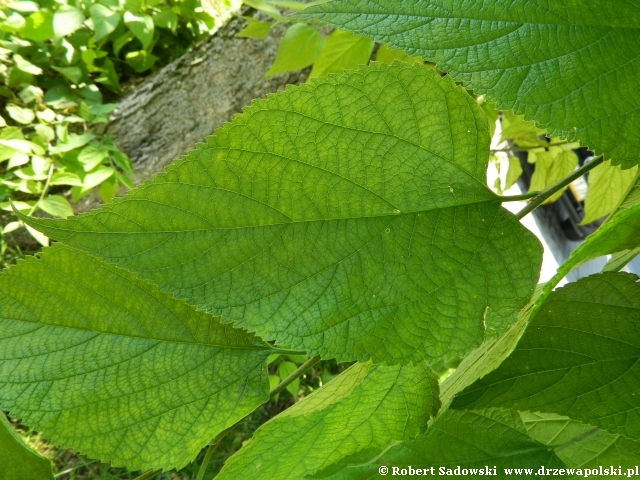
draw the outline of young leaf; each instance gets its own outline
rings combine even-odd
[[[327,478],[361,480],[379,477],[379,466],[387,467],[389,474],[393,475],[393,468],[406,469],[410,466],[415,470],[421,469],[420,476],[425,474],[429,477],[448,476],[455,478],[483,478],[486,474],[495,475],[499,478],[511,478],[505,474],[505,469],[533,469],[534,474],[542,467],[563,467],[562,463],[551,448],[531,438],[527,433],[518,412],[498,409],[489,409],[480,411],[446,411],[433,422],[425,434],[418,436],[415,440],[402,442],[376,457],[338,464],[333,467],[335,473],[331,476],[331,468],[315,477],[320,478]]]
[[[81,10],[69,5],[61,5],[54,14],[53,19],[53,24],[54,36],[56,40],[68,35],[81,28],[85,20],[84,15]]]
[[[551,289],[568,273],[574,268],[592,259],[605,255],[634,250],[640,246],[640,177],[628,192],[616,210],[596,232],[592,234],[575,250],[571,254],[559,269],[553,280],[547,284],[547,288]]]
[[[374,45],[374,41],[345,31],[335,30],[328,38],[321,54],[314,64],[309,78],[320,77],[326,76],[332,73],[341,73],[348,69],[355,69],[359,66],[368,64]]]
[[[298,23],[288,28],[288,29],[280,43],[275,61],[265,75],[267,77],[304,68],[314,63],[320,56],[325,45],[325,40],[314,27],[302,23]]]
[[[383,62],[388,64],[392,64],[396,60],[405,62],[410,63],[423,63],[422,58],[418,57],[413,57],[409,55],[405,52],[401,50],[391,49],[388,45],[384,44],[385,45],[381,45],[376,54],[376,61]]]
[[[98,41],[107,36],[115,30],[120,21],[121,15],[118,13],[113,11],[105,6],[95,2],[89,9],[90,14],[93,21],[95,33],[95,40]]]
[[[58,171],[53,174],[49,185],[60,185],[79,186],[83,186],[82,180],[79,176],[73,173],[64,171]]]
[[[30,124],[35,119],[35,115],[34,111],[28,108],[24,108],[14,104],[10,104],[5,107],[7,112],[12,119],[19,123],[24,124]]]
[[[68,201],[65,197],[58,195],[49,195],[38,202],[38,207],[47,213],[55,217],[65,218],[73,215],[73,211]]]
[[[512,156],[510,156],[508,160],[508,169],[506,177],[505,185],[504,189],[506,190],[510,188],[515,184],[522,174],[523,172],[521,164],[519,158]]]
[[[612,166],[609,162],[605,162],[592,170],[589,174],[589,184],[585,206],[585,217],[580,224],[588,224],[605,216],[612,212],[620,202],[634,181],[638,171],[637,167],[625,170],[623,170],[618,166]]]
[[[136,14],[126,11],[124,15],[124,22],[136,38],[142,43],[143,49],[147,49],[153,40],[154,32],[154,26],[152,18],[146,14]]]
[[[132,470],[180,468],[192,460],[211,439],[268,399],[267,358],[272,350],[253,336],[219,323],[218,319],[196,310],[127,272],[74,249],[57,245],[42,251],[40,259],[30,257],[0,275],[0,352],[0,405],[58,444]]]
[[[574,171],[578,164],[578,156],[572,151],[552,147],[550,151],[540,152],[530,151],[528,161],[535,164],[535,170],[531,180],[529,190],[533,192],[538,191],[542,191],[553,185],[563,179]],[[559,199],[566,189],[566,187],[549,198],[545,203],[552,203]]]
[[[53,480],[53,476],[51,462],[26,446],[22,440],[5,417],[4,413],[0,412],[0,479],[5,480]]]
[[[421,65],[380,64],[290,89],[258,102],[175,165],[126,196],[94,212],[64,221],[20,217],[54,238],[79,247],[132,270],[170,292],[282,345],[341,360],[434,361],[467,353],[487,336],[500,335],[509,325],[484,316],[488,307],[502,319],[519,310],[529,300],[538,278],[541,259],[540,243],[501,206],[497,197],[484,185],[489,143],[487,120],[474,99],[449,79]]]
[[[502,109],[509,109],[534,119],[553,135],[581,141],[599,154],[604,153],[614,164],[629,168],[640,163],[640,120],[637,107],[640,95],[635,79],[640,63],[640,44],[636,40],[640,23],[640,6],[636,3],[596,4],[588,0],[549,3],[542,9],[538,2],[500,1],[466,2],[463,9],[456,0],[433,2],[425,0],[338,0],[308,8],[293,18],[316,20],[365,36],[433,62],[478,94],[485,94]]]
[[[235,36],[243,38],[260,39],[264,39],[268,34],[271,27],[269,23],[257,20],[251,17],[242,17],[248,22],[247,26]]]
[[[633,438],[640,438],[640,396],[634,395],[638,388],[640,348],[640,286],[635,275],[614,273],[592,276],[552,293],[531,322],[513,353],[494,371],[461,392],[452,403],[452,408],[462,409],[491,407],[495,406],[558,414]]]
[[[275,480],[279,479],[306,478],[346,458],[365,453],[369,455],[380,452],[397,441],[412,439],[426,429],[428,420],[437,413],[439,408],[437,378],[429,368],[422,365],[388,366],[357,363],[322,387],[258,429],[249,443],[227,461],[217,478],[221,480],[243,478]]]

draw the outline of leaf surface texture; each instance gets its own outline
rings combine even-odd
[[[298,19],[315,19],[354,33],[365,36],[433,62],[467,87],[496,101],[499,109],[509,109],[534,119],[552,135],[577,140],[612,159],[613,164],[629,168],[640,163],[640,91],[637,87],[637,78],[640,67],[640,6],[634,2],[615,2],[583,0],[568,2],[560,0],[535,1],[517,0],[338,0],[309,8],[297,14]]]
[[[411,439],[426,430],[428,420],[436,414],[439,406],[437,378],[429,368],[423,365],[385,366],[357,363],[312,394],[268,422],[257,430],[250,442],[228,460],[217,478],[221,480],[243,478],[276,480],[307,477],[346,457],[372,451],[379,452],[398,441]]]
[[[472,97],[450,80],[423,66],[378,64],[284,91],[256,103],[188,156],[125,197],[88,214],[63,221],[26,219],[46,234],[132,270],[164,289],[268,340],[330,358],[394,362],[435,361],[447,355],[466,353],[486,337],[500,334],[508,325],[483,320],[487,307],[504,319],[525,305],[537,282],[542,255],[539,242],[506,211],[485,184],[489,142],[487,119]]]
[[[266,361],[271,349],[254,336],[220,323],[218,318],[194,309],[126,271],[71,248],[58,246],[44,250],[40,259],[30,257],[0,275],[0,405],[59,445],[132,470],[183,467],[216,435],[269,399]]]

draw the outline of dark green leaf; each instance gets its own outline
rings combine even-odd
[[[584,0],[544,2],[513,0],[502,1],[414,0],[337,0],[307,9],[295,15],[300,19],[314,19],[376,40],[438,64],[438,68],[451,74],[455,80],[463,82],[477,94],[485,94],[502,109],[509,109],[534,119],[552,135],[577,140],[612,159],[613,164],[629,168],[640,163],[638,140],[640,136],[640,91],[636,80],[640,62],[640,5],[636,2],[595,2]]]
[[[640,381],[640,287],[635,275],[611,273],[589,277],[552,293],[532,320],[513,353],[494,371],[461,392],[452,403],[452,408],[465,409],[469,408],[502,407],[559,414],[629,437],[640,438],[640,395],[636,395]]]

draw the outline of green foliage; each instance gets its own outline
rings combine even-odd
[[[589,188],[587,197],[585,203],[585,217],[582,221],[583,225],[589,223],[609,214],[615,209],[626,193],[629,188],[634,182],[638,171],[637,167],[626,170],[622,170],[619,166],[612,166],[609,162],[605,162],[594,169],[589,176]]]
[[[640,7],[634,3],[615,4],[595,3],[584,0],[572,2],[553,2],[542,8],[535,2],[512,0],[505,2],[459,2],[452,0],[434,3],[423,0],[337,0],[313,7],[297,14],[297,20],[316,20],[365,36],[433,62],[477,93],[486,95],[502,109],[509,109],[534,119],[551,134],[577,140],[612,159],[612,164],[630,168],[640,163],[637,140],[640,136],[640,125],[637,110],[640,93],[634,80],[639,63],[640,45],[637,41]]]
[[[314,63],[313,68],[310,74],[310,78],[327,76],[332,73],[341,73],[348,69],[356,69],[361,65],[366,65],[370,59],[374,46],[374,41],[354,35],[348,32],[336,30],[327,38],[326,46]]]
[[[487,337],[501,334],[534,291],[541,260],[540,243],[503,208],[484,182],[489,140],[486,120],[474,100],[450,80],[421,65],[379,64],[343,76],[321,79],[257,102],[190,155],[143,187],[93,213],[65,220],[24,219],[46,234],[139,273],[143,277],[238,326],[288,346],[342,361],[373,359],[386,362],[435,361],[466,353]],[[488,307],[495,315],[483,318]]]
[[[205,12],[199,2],[188,0],[169,2],[163,0],[146,3],[133,1],[87,2],[38,0],[12,3],[0,9],[0,79],[4,85],[0,93],[6,103],[0,120],[0,193],[0,207],[10,212],[10,201],[29,214],[41,210],[57,218],[73,215],[69,199],[74,203],[98,186],[102,201],[110,201],[122,186],[131,187],[129,159],[114,144],[110,137],[96,133],[98,125],[106,123],[116,104],[104,102],[105,97],[111,100],[121,91],[121,84],[133,76],[150,71],[156,63],[165,64],[180,55],[215,27],[216,12],[210,7]],[[9,220],[2,232],[8,234],[20,227],[20,223]],[[48,244],[45,236],[34,234],[41,243]]]
[[[637,361],[640,354],[638,328],[640,321],[640,287],[635,276],[618,272],[588,277],[551,294],[538,314],[534,317],[512,354],[494,371],[461,392],[452,403],[452,407],[457,409],[501,407],[561,414],[631,438],[640,438],[640,418],[637,413],[640,400],[636,395],[638,372]]]
[[[574,52],[588,36],[598,42],[606,24],[625,27],[634,22],[634,6],[624,4],[616,17],[606,5],[595,21],[584,1],[564,6],[563,15],[546,15],[529,1],[499,9],[497,2],[451,7],[447,18],[421,18],[435,11],[434,3],[341,0],[309,9],[303,17],[339,21],[352,33],[334,31],[321,50],[319,29],[300,22],[290,27],[274,70],[314,63],[318,76],[348,68],[347,73],[319,78],[260,100],[155,179],[91,213],[68,219],[19,218],[61,242],[0,275],[0,405],[56,441],[133,470],[183,467],[211,440],[214,444],[273,393],[293,405],[256,430],[220,472],[222,478],[378,478],[380,466],[450,472],[491,468],[499,478],[512,477],[506,469],[532,469],[525,476],[553,476],[540,468],[564,469],[560,476],[583,477],[584,468],[637,465],[640,460],[639,371],[640,284],[636,276],[617,272],[640,248],[640,180],[630,172],[622,184],[603,169],[593,177],[596,205],[600,184],[619,185],[615,202],[606,194],[610,218],[560,267],[554,279],[534,289],[540,268],[540,244],[517,222],[531,207],[514,216],[499,206],[504,200],[486,187],[491,122],[499,117],[492,103],[472,95],[434,68],[386,47],[377,53],[382,62],[350,69],[370,56],[372,43],[355,35],[361,33],[439,61],[459,79],[468,80],[500,105],[513,105],[565,135],[613,155],[611,165],[634,166],[628,141],[637,124],[618,101],[634,81],[617,68],[620,91],[603,91],[596,82],[580,85],[603,70],[602,52],[612,54],[610,65],[635,48],[625,28],[607,30],[611,41],[594,50]],[[529,152],[536,165],[535,186],[551,195],[553,183],[575,169],[575,144],[551,137],[524,117],[502,111],[502,138]],[[552,291],[571,268],[602,254],[614,254],[605,272]],[[312,355],[324,358],[326,367],[273,391]],[[298,2],[253,0],[247,3],[279,20],[279,7],[300,8]],[[148,40],[144,13],[128,19],[140,44]],[[38,154],[12,130],[0,145]],[[93,140],[84,132],[70,132],[68,143],[88,148]],[[609,150],[609,125],[620,121],[621,144]],[[518,57],[535,30],[544,44]],[[103,165],[99,150],[89,149],[82,157],[93,165]],[[334,360],[359,361],[346,370],[325,368]],[[564,92],[565,100],[537,105],[531,101]],[[578,110],[583,114],[573,133],[563,130]],[[243,36],[260,38],[267,26],[255,25]],[[550,90],[537,88],[543,66]],[[200,468],[202,478],[215,447],[210,448]],[[72,24],[78,13],[66,7],[62,12]],[[100,31],[109,39],[112,22],[106,20]],[[597,117],[613,108],[622,112],[619,117]],[[524,75],[521,89],[512,89],[516,75]],[[523,57],[535,64],[515,70]],[[14,109],[15,116],[26,121],[30,114]],[[564,63],[548,61],[551,49]],[[518,176],[515,166],[507,176],[508,184]],[[22,28],[15,16],[6,23]],[[488,46],[500,55],[483,55]]]
[[[562,467],[563,465],[552,449],[530,437],[518,413],[506,410],[489,409],[487,410],[458,412],[450,410],[439,416],[437,420],[431,424],[427,432],[414,440],[398,444],[380,455],[358,464],[341,465],[342,471],[330,476],[320,476],[316,478],[349,479],[356,480],[374,478],[379,478],[378,470],[380,466],[386,466],[392,474],[392,467],[406,468],[410,465],[414,469],[429,469],[428,476],[453,475],[462,476],[462,469],[469,470],[463,475],[481,479],[477,470],[490,468],[491,475],[495,472],[498,478],[511,478],[504,474],[504,468],[533,468],[535,472],[541,467]]]
[[[540,152],[531,151],[528,156],[528,161],[535,164],[535,170],[530,182],[530,191],[542,191],[558,182],[573,172],[576,168],[579,160],[573,151],[561,148],[551,147],[548,151]],[[560,190],[544,203],[551,203],[557,200],[564,192],[566,188]]]
[[[529,434],[533,438],[547,445],[553,446],[556,454],[569,468],[588,468],[609,467],[613,465],[621,467],[625,473],[627,468],[634,468],[640,455],[640,442],[626,438],[616,434],[612,434],[556,414],[521,412],[521,416]]]
[[[274,63],[265,76],[267,77],[304,68],[314,63],[321,54],[325,44],[324,39],[314,27],[299,23],[290,27],[285,34],[280,44]]]
[[[272,349],[251,335],[220,323],[218,318],[199,312],[122,269],[108,265],[77,250],[57,245],[44,250],[40,259],[31,257],[0,275],[0,350],[4,353],[0,369],[0,401],[3,407],[32,426],[46,433],[54,442],[131,469],[168,468],[184,466],[216,435],[242,418],[268,399],[266,361]],[[33,344],[38,346],[36,356],[29,356]]]
[[[7,420],[4,414],[0,411],[0,464],[2,467],[0,470],[0,480],[53,480],[51,463],[46,459],[27,447]]]
[[[411,439],[426,429],[428,420],[437,413],[439,406],[437,380],[432,371],[424,366],[387,366],[358,363],[300,402],[258,429],[253,439],[226,463],[217,479],[256,478],[284,479],[305,478],[346,459],[378,452],[398,441]]]

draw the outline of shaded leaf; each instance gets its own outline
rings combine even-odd
[[[418,436],[415,440],[403,442],[391,448],[382,454],[363,461],[339,464],[334,466],[334,473],[329,469],[314,478],[351,479],[360,479],[381,478],[378,472],[379,466],[387,466],[390,476],[394,473],[394,467],[398,468],[396,475],[401,474],[399,469],[407,469],[410,465],[414,470],[421,469],[420,475],[435,476],[452,476],[456,478],[483,478],[486,474],[500,478],[510,478],[515,475],[513,469],[533,469],[532,478],[541,478],[535,474],[542,466],[546,468],[563,466],[553,450],[531,438],[527,433],[518,412],[498,409],[488,409],[479,411],[446,411],[433,422],[425,434]],[[505,469],[511,469],[511,474],[506,474]]]
[[[614,273],[592,276],[553,292],[532,320],[513,353],[497,369],[464,390],[453,401],[452,408],[462,409],[491,407],[495,406],[558,414],[633,438],[640,438],[640,396],[636,396],[640,374],[640,286],[635,275]]]
[[[0,470],[0,480],[53,480],[53,476],[51,462],[27,447],[8,421],[5,416],[4,413],[0,412],[0,464],[2,467]]]
[[[132,470],[181,467],[190,462],[211,439],[268,399],[266,361],[271,349],[255,337],[221,324],[216,318],[195,310],[129,273],[73,249],[57,245],[43,251],[40,259],[30,257],[0,275],[0,352],[0,405],[58,444]]]
[[[617,434],[612,434],[562,416],[550,414],[521,412],[521,416],[530,436],[535,439],[545,444],[554,446],[556,454],[568,468],[585,468],[596,469],[601,466],[609,470],[613,467],[617,474],[620,467],[625,475],[629,467],[635,471],[635,466],[640,456],[640,442],[626,438]],[[569,474],[584,478],[584,474],[573,472]]]
[[[438,411],[437,380],[435,375],[428,367],[411,365],[390,367],[357,363],[313,393],[260,427],[249,442],[237,453],[228,460],[218,476],[219,480],[245,478],[276,480],[280,479],[305,478],[343,459],[362,453],[380,452],[397,441],[411,439],[425,430],[428,421]]]
[[[394,61],[401,61],[409,63],[423,63],[422,58],[418,57],[413,57],[406,53],[405,51],[401,50],[392,49],[387,44],[381,45],[376,54],[376,61],[383,62],[391,65]]]

